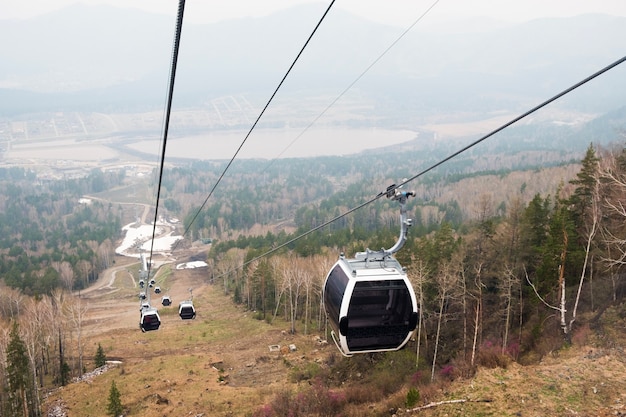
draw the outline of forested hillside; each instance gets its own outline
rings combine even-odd
[[[406,245],[396,256],[407,271],[419,300],[420,323],[408,350],[417,355],[403,355],[396,365],[405,367],[412,360],[415,367],[396,372],[393,388],[413,383],[417,389],[437,380],[471,376],[479,366],[513,362],[528,364],[571,341],[579,326],[615,302],[621,305],[624,289],[621,269],[626,235],[622,205],[626,195],[626,155],[621,147],[611,150],[590,146],[576,163],[562,162],[538,170],[532,162],[527,168],[512,169],[495,159],[491,170],[471,169],[470,158],[446,166],[446,175],[434,173],[404,187],[417,191],[407,208],[414,221]],[[187,244],[199,238],[211,238],[206,281],[218,285],[257,320],[287,322],[291,332],[329,336],[320,294],[324,276],[341,251],[350,256],[367,248],[388,247],[397,239],[399,207],[383,197],[345,217],[341,215],[415,172],[414,160],[405,154],[393,154],[272,161],[238,161],[210,200],[207,195],[225,164],[218,162],[198,162],[167,169],[162,183],[163,213],[183,218]],[[3,172],[10,181],[4,181],[3,214],[6,218],[2,252],[3,282],[16,290],[3,289],[0,299],[2,321],[20,324],[2,334],[0,350],[7,359],[0,372],[3,382],[2,406],[7,410],[36,410],[40,401],[39,389],[63,384],[83,372],[83,360],[63,361],[63,349],[82,355],[80,326],[85,307],[63,290],[83,288],[113,262],[115,245],[122,225],[133,218],[133,210],[113,198],[154,183],[127,177],[124,171],[106,174],[96,170],[86,178],[43,184],[25,169]],[[11,379],[22,354],[32,377],[16,382]],[[350,376],[321,373],[328,384],[340,383]],[[45,320],[32,320],[47,315],[59,317],[58,326],[45,327]],[[389,364],[389,356],[371,356],[371,361]],[[91,196],[91,205],[79,204],[79,197]],[[310,234],[312,229],[338,217],[335,221]],[[16,398],[17,386],[29,395]]]
[[[123,173],[104,173],[98,168],[85,178],[62,181],[47,181],[36,177],[35,172],[20,168],[0,169],[0,227],[2,232],[0,242],[0,273],[6,285],[20,289],[27,295],[49,294],[56,288],[75,289],[84,288],[104,269],[110,265],[114,252],[113,242],[120,236],[121,218],[111,205],[98,202],[80,204],[79,199],[84,195],[117,186],[124,178]]]

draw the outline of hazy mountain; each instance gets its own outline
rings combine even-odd
[[[283,86],[280,94],[302,96],[304,106],[307,97],[322,94],[338,95],[354,81],[353,89],[376,103],[376,112],[402,115],[437,114],[441,112],[519,110],[536,103],[569,86],[621,57],[626,36],[626,18],[598,15],[586,15],[570,18],[542,19],[486,31],[479,31],[475,21],[467,32],[427,32],[418,24],[363,75],[365,71],[406,29],[375,23],[336,9],[328,15]],[[166,91],[175,25],[174,18],[137,11],[101,6],[74,5],[65,9],[29,20],[0,20],[0,35],[6,41],[0,44],[0,93],[5,99],[1,100],[0,114],[64,110],[120,111],[162,108]],[[246,94],[267,99],[283,76],[321,16],[324,9],[318,5],[302,5],[261,18],[248,18],[201,25],[184,23],[176,82],[175,101],[180,106],[196,106],[218,95]],[[604,112],[626,102],[626,70],[618,68],[579,93],[568,105],[594,112]]]

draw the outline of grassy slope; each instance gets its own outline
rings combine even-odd
[[[51,394],[45,404],[63,404],[69,416],[105,416],[111,382],[115,381],[128,415],[151,417],[195,415],[214,416],[247,416],[285,390],[297,391],[308,387],[308,382],[292,383],[295,371],[314,364],[334,363],[326,372],[331,375],[349,367],[354,359],[341,358],[332,345],[320,346],[313,335],[290,335],[283,331],[289,327],[286,323],[269,324],[252,318],[252,314],[233,304],[218,286],[204,284],[206,269],[181,271],[173,270],[161,284],[175,300],[171,308],[160,307],[162,327],[156,332],[141,333],[138,328],[138,304],[132,282],[121,274],[116,281],[119,290],[104,294],[95,291],[86,296],[91,296],[85,352],[88,361],[94,356],[98,342],[103,346],[108,358],[123,361],[105,373],[85,382],[73,383]],[[482,369],[471,379],[418,387],[423,401],[415,406],[434,401],[469,400],[463,403],[440,405],[417,413],[402,410],[409,384],[384,397],[375,396],[353,376],[341,387],[352,388],[352,398],[361,390],[361,399],[348,405],[343,411],[346,416],[371,415],[389,415],[392,408],[398,414],[415,414],[431,416],[609,416],[626,414],[626,357],[624,353],[626,306],[609,308],[602,317],[601,325],[591,330],[583,325],[575,335],[573,346],[545,356],[540,364],[524,366],[512,363],[505,368]],[[194,303],[199,314],[195,321],[181,321],[177,314],[177,303],[186,297],[188,287],[193,287]],[[269,352],[268,345],[282,345],[282,353]],[[289,353],[284,347],[293,343],[299,349]],[[85,368],[94,369],[89,362]]]

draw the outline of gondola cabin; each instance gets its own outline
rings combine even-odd
[[[417,323],[417,304],[413,289],[401,265],[393,257],[373,262],[368,259],[346,259],[342,257],[329,272],[324,285],[324,302],[332,332],[331,335],[342,354],[349,356],[355,353],[363,353],[399,350],[407,343]]]
[[[418,317],[415,293],[404,269],[393,256],[405,243],[408,229],[412,221],[406,217],[405,205],[408,197],[413,196],[414,192],[402,192],[394,184],[386,189],[386,197],[400,202],[401,208],[401,228],[398,240],[391,248],[372,251],[358,252],[354,259],[347,259],[342,255],[328,273],[323,286],[323,300],[333,340],[342,354],[346,356],[351,356],[356,353],[366,353],[398,350],[405,346],[417,324]]]
[[[140,320],[140,327],[143,332],[155,330],[159,329],[161,323],[159,315],[157,309],[150,307],[146,308],[142,308]]]
[[[182,301],[179,305],[179,315],[181,319],[186,320],[191,319],[195,319],[196,315],[196,312],[192,302],[190,301]]]
[[[154,292],[157,294],[161,293],[161,290],[159,286],[157,286],[156,288],[155,286]]]
[[[170,296],[169,296],[165,295],[167,296],[163,296],[161,300],[163,306],[170,306],[172,302]]]

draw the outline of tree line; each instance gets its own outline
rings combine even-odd
[[[570,339],[580,323],[580,316],[622,299],[621,265],[626,257],[623,202],[626,195],[626,153],[622,150],[599,149],[589,146],[576,174],[548,194],[527,195],[536,185],[531,183],[508,194],[506,201],[484,189],[470,208],[451,201],[434,202],[418,196],[408,207],[416,222],[397,258],[406,268],[420,301],[420,322],[410,349],[416,349],[416,366],[429,369],[433,379],[442,364],[472,367],[484,360],[485,352],[495,352],[521,361]],[[222,191],[208,221],[217,221],[213,226],[195,229],[209,234],[223,227],[208,256],[210,281],[223,286],[223,291],[255,313],[255,318],[271,322],[280,317],[295,332],[328,334],[321,295],[323,279],[341,251],[349,256],[366,248],[388,247],[395,241],[399,228],[397,207],[383,199],[301,239],[293,240],[301,233],[332,218],[389,184],[388,176],[377,174],[374,180],[357,174],[357,164],[340,164],[339,176],[317,181],[317,174],[293,167],[300,174],[293,180],[281,170],[242,187],[250,177],[244,171]],[[0,352],[5,360],[0,370],[2,407],[37,407],[37,390],[46,384],[61,385],[84,371],[81,324],[85,312],[79,301],[60,290],[89,284],[90,276],[111,263],[114,239],[122,225],[115,205],[95,202],[86,207],[41,190],[27,191],[2,184],[21,204],[23,215],[42,226],[43,241],[31,230],[29,241],[14,233],[12,244],[2,248],[2,262],[21,272],[19,281],[33,283],[1,291],[0,312],[3,321],[18,323],[17,327],[8,326],[0,338]],[[174,200],[169,207],[186,209],[186,227],[197,207],[194,201],[206,197],[199,189],[204,177],[198,175],[189,180],[185,168],[170,176],[172,183],[165,198]],[[243,230],[252,222],[281,220],[292,210],[293,229],[254,235]],[[256,201],[267,197],[268,208],[274,203],[276,211],[252,211],[253,220],[227,220],[229,215]],[[12,369],[24,357],[8,355],[14,348],[25,353],[31,378],[24,382],[9,382]],[[84,179],[84,190],[123,184],[122,174],[96,175],[105,182]],[[174,196],[182,184],[198,186],[191,198]],[[17,395],[15,389],[23,383],[32,387],[32,395]],[[285,242],[294,241],[269,257],[258,256]],[[297,193],[308,180],[321,187]],[[309,203],[294,211],[289,198]],[[3,280],[11,282],[11,268],[3,269]],[[260,193],[261,182],[275,193]],[[5,209],[13,203],[5,198],[0,203]],[[64,285],[43,285],[60,280]],[[17,217],[17,209],[7,210]]]
[[[626,230],[624,226],[626,190],[626,150],[596,149],[589,146],[575,176],[561,182],[551,194],[536,194],[525,202],[522,191],[503,206],[486,190],[477,197],[472,220],[454,222],[442,217],[436,226],[422,227],[418,202],[412,205],[419,227],[410,230],[408,242],[396,256],[406,269],[419,299],[420,319],[413,347],[416,351],[416,365],[428,367],[433,380],[441,364],[457,364],[460,369],[473,369],[486,355],[507,356],[523,363],[571,341],[576,331],[587,324],[579,319],[621,300],[626,290],[621,269],[626,257]],[[271,322],[278,317],[288,322],[292,332],[327,332],[321,294],[325,275],[342,251],[348,256],[366,248],[388,247],[396,240],[399,229],[397,210],[386,201],[364,208],[351,219],[345,219],[340,227],[323,228],[301,239],[294,239],[303,231],[320,224],[336,213],[325,200],[312,207],[298,209],[300,227],[295,233],[247,237],[214,244],[209,254],[212,281],[223,286],[225,292],[254,312],[256,318]],[[292,242],[269,257],[259,256],[284,243]]]
[[[106,174],[99,170],[94,170],[84,178],[67,180],[47,181],[38,180],[28,170],[12,168],[0,173],[0,178],[5,178],[0,184],[0,274],[5,284],[13,288],[19,288],[24,294],[33,295],[50,294],[55,288],[64,287],[70,290],[84,288],[104,269],[108,268],[114,256],[114,241],[120,236],[121,218],[115,207],[95,200],[81,205],[78,200],[86,193],[96,192],[119,185],[124,179],[124,175],[117,173]]]
[[[40,417],[43,391],[50,387],[56,387],[68,384],[73,377],[80,377],[86,370],[87,363],[92,361],[86,358],[85,345],[82,329],[88,307],[84,302],[61,289],[56,289],[49,295],[44,295],[38,298],[26,296],[19,291],[4,287],[0,295],[0,321],[11,325],[2,327],[0,334],[0,355],[3,359],[0,363],[0,409],[2,415]],[[90,352],[96,363],[102,363],[102,353]]]

